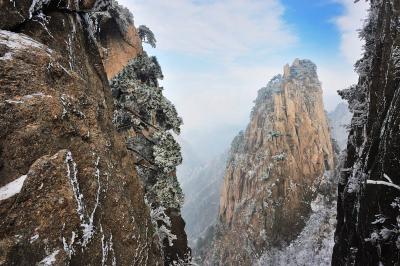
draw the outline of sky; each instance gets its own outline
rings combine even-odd
[[[265,85],[274,75],[282,73],[285,63],[292,63],[295,58],[309,59],[317,64],[319,77],[323,88],[325,109],[330,112],[341,100],[335,91],[348,87],[357,81],[357,76],[353,70],[353,65],[361,55],[362,43],[358,38],[357,30],[362,27],[368,4],[360,0],[357,4],[352,0],[170,0],[119,0],[119,3],[129,8],[134,15],[135,25],[147,25],[154,33],[157,39],[157,45],[155,49],[145,45],[148,54],[157,56],[165,77],[161,84],[164,88],[164,93],[175,105],[184,122],[180,138],[185,150],[194,151],[200,159],[212,158],[227,149],[234,136],[248,124],[251,109],[258,90]]]

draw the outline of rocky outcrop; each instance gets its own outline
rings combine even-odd
[[[400,107],[400,38],[399,34],[400,28],[400,1],[382,0],[371,0],[369,15],[364,27],[360,34],[365,41],[364,55],[356,64],[356,69],[359,74],[358,84],[338,93],[349,102],[349,107],[353,114],[347,146],[347,156],[343,166],[339,185],[338,208],[338,219],[335,237],[335,245],[333,255],[333,265],[396,265],[400,263],[399,257],[400,239],[400,200],[399,195],[400,173],[400,137],[399,133],[400,117],[399,113]]]
[[[129,15],[119,6],[107,1],[50,1],[0,1],[0,28],[5,29],[0,31],[0,241],[0,265],[7,265],[158,265],[170,263],[169,257],[177,257],[188,250],[183,221],[178,210],[167,212],[171,225],[166,227],[176,239],[166,249],[160,244],[161,236],[154,212],[145,196],[149,193],[137,168],[142,162],[129,149],[125,133],[118,130],[115,121],[115,101],[108,79],[124,68],[128,59],[137,56],[142,50],[138,36]],[[143,149],[152,151],[153,145],[147,144]],[[134,44],[132,48],[119,50],[128,45]],[[99,10],[107,11],[102,13],[92,12]]]
[[[329,128],[323,107],[321,86],[316,73],[316,67],[311,61],[296,59],[291,66],[285,66],[284,73],[273,78],[266,87],[260,90],[252,112],[250,122],[245,132],[241,132],[233,141],[224,180],[220,202],[219,221],[213,247],[206,260],[207,264],[228,265],[252,265],[263,252],[276,247],[282,247],[295,238],[303,228],[311,212],[311,203],[323,187],[321,183],[325,172],[334,169],[334,155]]]
[[[18,28],[22,24],[29,21],[40,21],[37,16],[35,19],[34,17],[43,13],[49,10],[57,10],[65,12],[72,12],[76,13],[81,12],[94,12],[107,10],[112,4],[112,0],[40,0],[13,0],[9,1],[0,1],[0,16],[2,19],[0,22],[0,29],[10,30]]]

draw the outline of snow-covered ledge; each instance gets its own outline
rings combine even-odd
[[[0,201],[7,199],[17,194],[21,191],[22,187],[27,176],[28,175],[24,175],[0,188]]]

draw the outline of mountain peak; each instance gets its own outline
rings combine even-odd
[[[317,72],[317,68],[315,64],[311,60],[307,59],[300,59],[296,58],[293,62],[291,66],[287,65],[285,65],[284,70],[284,78],[289,79],[299,79],[297,78],[303,79],[307,77],[317,79],[318,81]]]

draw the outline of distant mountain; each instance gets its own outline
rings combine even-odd
[[[191,172],[187,171],[184,172],[190,175],[184,177],[180,176],[183,181],[181,182],[183,190],[186,196],[182,211],[183,216],[186,222],[186,228],[189,239],[193,244],[196,239],[201,236],[204,231],[211,225],[215,224],[218,214],[220,190],[223,180],[227,157],[227,153],[224,154],[212,159],[208,162],[196,167]]]
[[[344,102],[340,102],[332,112],[328,113],[329,122],[331,127],[331,132],[332,136],[336,141],[341,151],[342,150],[346,148],[346,147],[348,136],[348,131],[347,127],[349,126],[351,121],[352,115],[348,108],[348,104]]]

